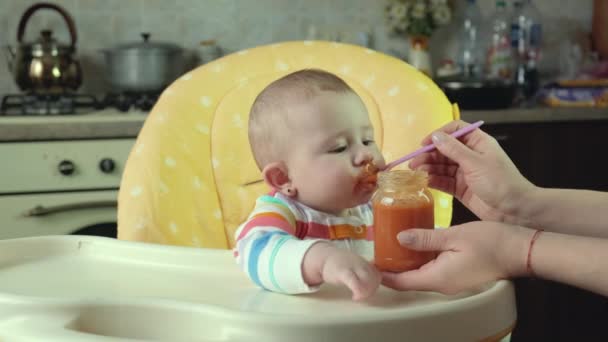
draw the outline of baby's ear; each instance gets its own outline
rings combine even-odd
[[[286,165],[282,162],[274,162],[265,166],[262,171],[262,175],[264,180],[267,185],[289,197],[293,197],[295,195],[295,191],[292,189],[292,185],[288,175],[288,171]]]

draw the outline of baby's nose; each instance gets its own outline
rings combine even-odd
[[[361,149],[358,153],[355,159],[355,164],[358,166],[371,162],[373,159],[373,154],[367,149]]]

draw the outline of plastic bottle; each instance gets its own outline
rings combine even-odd
[[[486,77],[489,79],[498,79],[508,81],[513,81],[514,59],[511,44],[510,30],[511,24],[511,19],[507,10],[505,0],[496,0],[496,9],[489,21],[489,35],[486,52]]]
[[[514,11],[511,24],[511,44],[516,53],[516,59],[517,67],[515,80],[522,96],[529,99],[538,89],[539,84],[538,75],[538,64],[541,54],[542,34],[541,17],[540,13],[531,0],[517,0],[514,4]]]
[[[465,77],[478,78],[482,71],[480,67],[483,57],[483,50],[481,43],[480,35],[482,28],[482,18],[480,10],[475,0],[467,0],[466,4],[461,14],[462,25],[460,29],[460,34],[459,49],[457,61],[459,67]]]

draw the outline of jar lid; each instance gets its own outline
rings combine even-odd
[[[428,172],[417,170],[392,170],[385,172],[380,172],[378,175],[378,184],[381,188],[384,187],[394,190],[403,190],[414,189],[419,190],[428,186]]]

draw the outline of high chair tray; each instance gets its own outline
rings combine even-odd
[[[514,290],[510,281],[500,281],[471,292],[448,296],[427,292],[399,292],[384,288],[367,301],[353,302],[347,289],[324,285],[317,293],[297,296],[276,294],[256,288],[236,265],[230,251],[146,244],[98,237],[78,236],[50,236],[7,240],[0,240],[0,341],[126,341],[149,340],[180,341],[385,341],[469,341],[485,339],[499,339],[512,329],[516,318]]]

